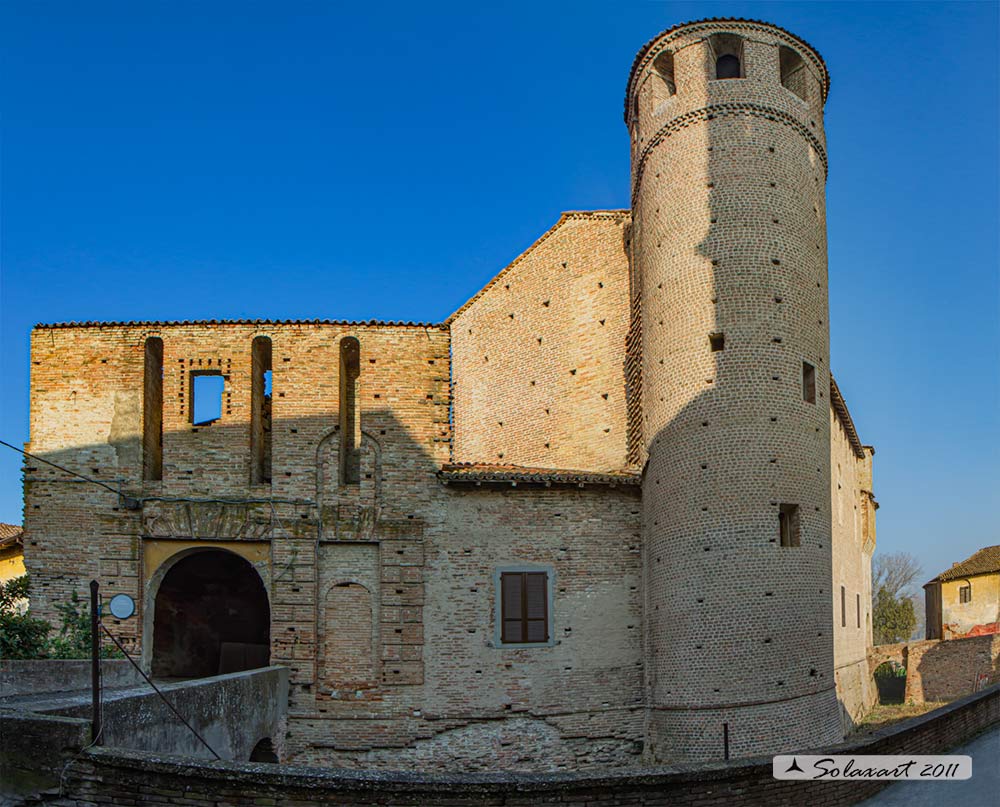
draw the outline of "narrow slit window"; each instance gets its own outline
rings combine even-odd
[[[271,393],[272,347],[271,338],[264,336],[257,336],[252,343],[251,418],[251,482],[257,484],[267,484],[271,482],[272,398]]]
[[[723,333],[713,333],[709,335],[710,348],[712,352],[719,352],[725,350],[725,337]]]
[[[163,340],[158,337],[151,337],[145,340],[145,350],[143,408],[143,479],[149,481],[162,481],[163,417]]]
[[[193,425],[198,426],[208,425],[221,419],[225,382],[223,376],[218,372],[194,371],[191,377],[191,421]]]
[[[360,483],[360,453],[361,439],[360,418],[357,411],[358,389],[360,370],[360,343],[355,337],[345,337],[340,344],[340,479],[342,485],[355,485]]]
[[[780,504],[778,517],[779,523],[779,539],[781,547],[796,547],[800,546],[800,514],[799,506],[795,504]]]
[[[959,588],[959,603],[967,603],[971,602],[972,598],[971,584],[967,584]]]
[[[535,644],[549,642],[548,587],[548,572],[501,572],[500,579],[500,596],[501,642],[505,644]]]
[[[840,587],[841,601],[841,621],[842,627],[846,627],[846,588],[843,586]]]
[[[859,592],[856,596],[856,603],[857,623],[857,627],[860,628],[861,626],[861,598]]]
[[[808,362],[804,361],[802,365],[802,381],[803,401],[814,404],[816,400],[816,374],[815,367]]]

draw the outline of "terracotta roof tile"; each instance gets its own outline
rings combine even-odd
[[[4,548],[15,544],[23,542],[23,528],[19,525],[4,523],[0,522],[0,548]]]
[[[576,470],[543,468],[479,463],[445,464],[438,473],[438,477],[444,482],[477,483],[544,484],[607,485],[614,486],[621,485],[632,486],[641,484],[641,475],[635,472],[624,470],[597,472]]]
[[[138,327],[143,328],[156,327],[223,325],[249,325],[260,326],[283,325],[316,325],[412,327],[428,329],[446,329],[446,325],[439,323],[430,323],[406,321],[357,320],[318,319],[287,319],[283,320],[261,319],[232,319],[149,321],[77,321],[57,323],[37,323],[36,329],[112,327]]]
[[[847,434],[850,443],[855,454],[859,458],[865,458],[865,451],[843,397],[831,373],[830,382],[830,401]]]
[[[967,559],[954,565],[934,578],[929,582],[941,582],[978,575],[1000,572],[1000,545],[995,545],[982,548]]]

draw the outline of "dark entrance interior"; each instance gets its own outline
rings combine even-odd
[[[250,563],[238,555],[223,550],[208,550],[189,555],[176,563],[165,575],[156,597],[154,616],[152,671],[154,676],[187,678],[207,676],[266,666],[269,659],[269,628],[270,618],[268,598],[261,579]]]

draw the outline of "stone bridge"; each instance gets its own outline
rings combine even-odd
[[[200,679],[156,684],[163,694],[212,750],[191,731],[149,686],[122,661],[104,661],[103,726],[99,744],[107,748],[162,753],[212,760],[214,751],[223,761],[276,760],[282,751],[286,728],[288,693],[288,670],[282,667],[270,667]],[[88,661],[7,661],[0,663],[0,803],[19,803],[23,797],[57,787],[66,764],[92,743]]]

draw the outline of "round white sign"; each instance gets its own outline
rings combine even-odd
[[[127,594],[117,594],[110,599],[109,606],[109,611],[116,619],[126,619],[132,616],[135,612],[135,604],[133,599]]]

